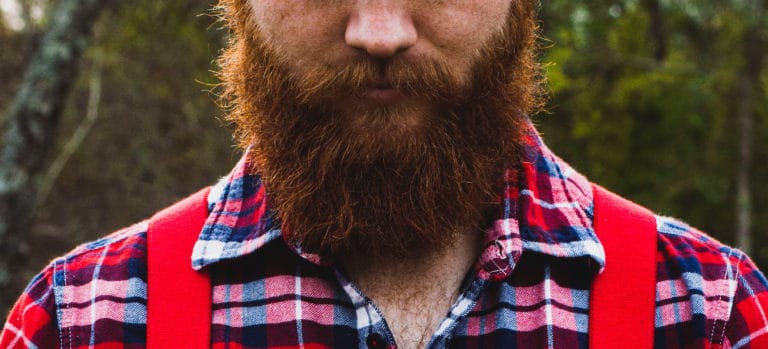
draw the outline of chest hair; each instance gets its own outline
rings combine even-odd
[[[462,234],[448,251],[434,251],[416,256],[394,260],[368,260],[361,256],[356,256],[345,263],[350,278],[366,296],[374,302],[381,312],[394,336],[399,349],[424,348],[459,296],[463,279],[475,261],[480,247],[480,235]]]

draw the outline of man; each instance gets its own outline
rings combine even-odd
[[[219,8],[233,35],[220,63],[228,116],[238,127],[237,138],[247,152],[231,174],[214,186],[208,196],[208,215],[190,257],[192,268],[208,272],[212,286],[211,344],[215,347],[265,347],[540,348],[575,348],[588,346],[591,283],[607,264],[603,246],[594,231],[592,184],[545,148],[527,117],[540,105],[539,68],[535,62],[536,0],[484,0],[221,0]],[[147,225],[146,221],[84,246],[55,261],[31,282],[10,316],[0,340],[2,347],[142,347],[146,345],[147,263]],[[766,279],[744,255],[675,220],[655,216],[657,256],[654,344],[658,348],[768,347]]]

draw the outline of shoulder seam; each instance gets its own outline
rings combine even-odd
[[[69,337],[64,332],[65,328],[71,328],[67,323],[64,313],[63,304],[65,304],[64,299],[65,295],[63,293],[66,286],[66,258],[60,257],[51,262],[52,272],[52,289],[57,319],[57,330],[59,337],[59,344],[61,349],[66,347],[71,348],[71,342],[69,346],[64,345],[69,341]],[[59,270],[63,264],[63,270],[62,268],[64,285],[59,285],[58,276]]]
[[[57,320],[57,329],[59,336],[59,343],[61,348],[72,349],[72,325],[71,320],[66,313],[66,304],[69,304],[66,293],[67,289],[67,264],[71,261],[87,253],[92,253],[98,251],[104,251],[114,244],[119,243],[142,234],[146,234],[148,219],[119,230],[109,235],[97,240],[80,245],[67,254],[53,260],[50,265],[51,271],[51,285],[53,294]],[[105,242],[103,244],[89,248],[88,245],[101,241]]]
[[[731,316],[735,302],[735,296],[739,281],[740,275],[740,265],[746,255],[735,249],[729,249],[727,254],[722,252],[721,254],[726,262],[727,267],[723,279],[727,282],[729,274],[732,274],[733,282],[729,283],[728,296],[729,301],[727,306],[721,307],[722,313],[718,310],[718,315],[721,315],[721,319],[714,319],[713,324],[712,334],[710,342],[714,344],[715,335],[714,331],[714,327],[718,321],[723,321],[723,326],[720,335],[717,339],[717,344],[723,344],[725,337],[726,329],[730,323]],[[730,262],[735,253],[738,257],[736,265],[732,265]],[[728,272],[730,268],[733,272]]]

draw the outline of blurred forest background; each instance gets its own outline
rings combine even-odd
[[[0,317],[31,278],[52,258],[80,244],[132,223],[226,174],[239,157],[212,93],[216,57],[227,37],[210,13],[214,0],[137,0],[129,2],[82,0],[0,0],[0,191]],[[768,120],[767,22],[763,0],[543,0],[541,15],[546,49],[542,54],[552,95],[548,112],[534,118],[550,148],[588,177],[665,215],[680,217],[723,241],[748,251],[763,270],[768,270]],[[36,109],[24,114],[17,101],[33,101]],[[44,58],[59,60],[43,69]],[[60,41],[76,37],[72,48]],[[67,35],[67,24],[80,34]],[[33,142],[18,141],[31,133]],[[34,95],[47,88],[51,95]],[[33,214],[25,216],[22,211],[29,208]],[[50,102],[58,95],[61,103]]]

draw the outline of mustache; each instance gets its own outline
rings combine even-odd
[[[465,102],[472,89],[472,83],[448,64],[442,61],[427,57],[415,57],[399,56],[386,59],[379,59],[367,56],[357,56],[342,67],[335,66],[319,65],[301,74],[300,78],[296,75],[289,76],[298,103],[309,105],[340,99],[351,96],[361,98],[368,88],[390,88],[395,89],[406,95],[419,97],[429,101],[454,105]]]

